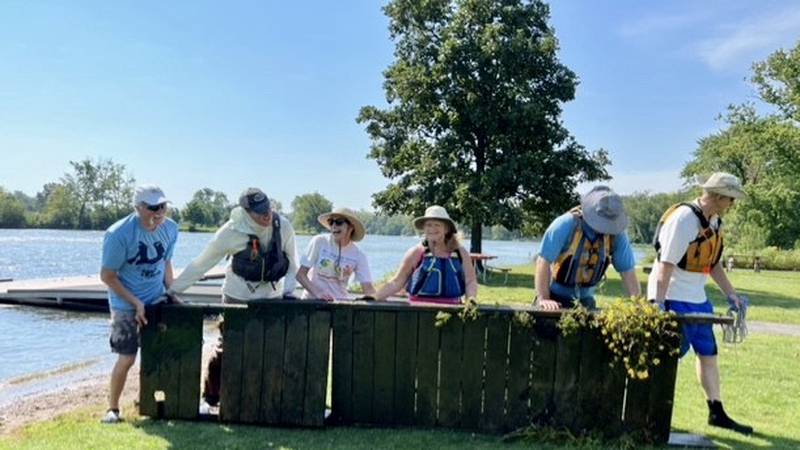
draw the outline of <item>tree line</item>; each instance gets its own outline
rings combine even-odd
[[[12,192],[0,187],[0,228],[41,228],[87,230],[103,230],[117,220],[131,213],[135,179],[124,166],[107,159],[92,160],[87,158],[81,161],[70,161],[70,170],[56,182],[47,183],[34,197],[19,191]],[[225,193],[206,187],[196,191],[190,201],[181,208],[170,208],[170,216],[186,229],[192,231],[212,231],[228,220],[231,209],[236,206]],[[272,209],[288,217],[297,231],[302,234],[315,234],[324,230],[317,220],[318,215],[332,210],[333,203],[318,192],[296,196],[291,203],[291,211],[284,213],[282,204],[278,199],[270,198]],[[416,235],[412,223],[413,216],[380,214],[362,209],[356,212],[369,234],[394,235]],[[491,239],[520,239],[522,234],[494,225],[487,236]]]

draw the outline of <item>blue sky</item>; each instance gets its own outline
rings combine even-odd
[[[355,118],[361,105],[384,105],[382,71],[391,63],[393,49],[380,3],[366,0],[286,2],[282,1],[183,2],[7,1],[0,3],[0,68],[0,187],[35,194],[46,182],[58,180],[69,168],[68,161],[102,157],[124,164],[139,182],[159,183],[177,206],[182,206],[198,188],[207,187],[225,192],[233,200],[247,185],[259,186],[287,207],[296,195],[318,191],[339,206],[370,208],[372,194],[387,185],[375,162],[366,158],[370,140]],[[551,19],[561,46],[560,57],[580,78],[576,99],[564,107],[563,122],[586,148],[607,148],[613,160],[611,185],[623,194],[638,190],[669,191],[681,186],[677,175],[696,147],[696,140],[719,129],[717,117],[730,104],[757,99],[747,80],[751,64],[780,47],[792,47],[800,35],[800,3],[788,1],[616,2],[561,1],[551,4]]]

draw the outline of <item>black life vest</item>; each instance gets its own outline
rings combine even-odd
[[[249,239],[245,248],[232,256],[232,269],[235,274],[250,282],[276,282],[285,276],[289,267],[289,260],[286,254],[282,249],[282,243],[280,231],[280,218],[277,214],[273,214],[272,225],[272,237],[266,251],[262,250],[259,239],[256,235],[248,235]]]
[[[569,211],[575,217],[577,224],[573,232],[570,246],[557,259],[552,265],[551,272],[553,281],[568,287],[591,287],[597,285],[602,279],[611,261],[611,253],[615,238],[611,235],[595,233],[595,239],[589,239],[583,228],[584,224],[580,207],[576,207]]]
[[[678,267],[689,272],[704,273],[708,274],[719,261],[722,255],[724,245],[721,227],[722,223],[720,218],[717,230],[712,228],[709,222],[698,205],[691,203],[683,202],[671,206],[662,216],[656,229],[653,242],[657,256],[657,261],[660,261],[661,244],[658,239],[662,226],[681,206],[689,207],[700,222],[701,227],[696,238],[689,245],[686,252],[678,263]]]

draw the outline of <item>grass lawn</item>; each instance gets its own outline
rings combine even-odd
[[[382,429],[344,427],[315,430],[268,428],[174,421],[160,422],[137,418],[115,426],[102,425],[98,421],[102,404],[47,422],[33,425],[14,435],[0,439],[0,449],[26,449],[101,448],[106,449],[225,448],[453,448],[471,448],[502,449],[531,448],[531,444],[518,443],[504,444],[495,436],[437,430]],[[749,337],[745,343],[737,346],[722,345],[720,351],[726,409],[736,419],[754,426],[757,434],[749,437],[707,426],[705,422],[707,412],[701,389],[695,380],[693,357],[688,355],[679,366],[673,422],[673,431],[700,433],[712,439],[722,448],[800,448],[800,429],[796,426],[800,411],[800,405],[796,400],[796,393],[800,391],[800,379],[797,375],[800,364],[800,338],[755,335]],[[607,445],[537,445],[536,448],[607,448]]]
[[[751,307],[748,311],[748,320],[800,325],[800,272],[764,271],[757,273],[747,270],[737,270],[729,274],[731,281],[738,292],[749,296]],[[507,286],[503,286],[503,275],[492,274],[486,284],[481,284],[478,291],[479,303],[492,303],[529,305],[534,297],[533,278],[533,265],[516,267],[509,273]],[[608,270],[608,280],[596,290],[599,305],[623,295],[622,284],[618,273],[612,269]],[[724,296],[711,280],[705,291],[710,295],[717,313],[724,314],[728,307]],[[641,273],[641,268],[637,268],[638,277],[641,283],[643,293],[646,293],[647,274]]]
[[[95,448],[112,449],[155,448],[348,448],[495,448],[500,449],[535,448],[609,448],[598,444],[557,446],[525,443],[504,444],[495,436],[437,430],[379,429],[346,427],[317,430],[268,428],[173,421],[161,422],[133,417],[129,422],[113,426],[102,425],[98,421],[104,406],[98,405],[50,421],[33,425],[10,436],[0,438],[0,449],[30,449]],[[800,429],[797,425],[800,411],[797,395],[800,389],[800,338],[751,334],[742,345],[720,345],[720,360],[726,409],[734,419],[755,426],[756,435],[748,437],[706,426],[707,411],[701,390],[694,376],[694,356],[688,355],[679,365],[672,429],[676,431],[702,434],[712,439],[722,448],[800,448]],[[749,273],[736,271],[732,276],[734,284],[742,291],[751,296],[754,306],[749,317],[753,320],[800,324],[800,296],[792,297],[792,286],[800,286],[800,274],[775,272]],[[502,286],[502,276],[495,276],[479,290],[480,300],[486,303],[528,304],[533,296],[531,267],[515,269],[509,276],[508,286]],[[621,294],[619,276],[610,272],[609,281],[603,286],[601,297],[605,302]],[[718,294],[714,299],[720,313],[724,311],[723,300]],[[133,405],[127,405],[127,411],[133,411]]]

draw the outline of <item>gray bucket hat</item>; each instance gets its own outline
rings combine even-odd
[[[624,210],[622,198],[608,187],[601,185],[595,187],[581,197],[581,207],[583,218],[591,228],[600,233],[614,235],[622,233],[625,229],[628,223],[628,219]]]

